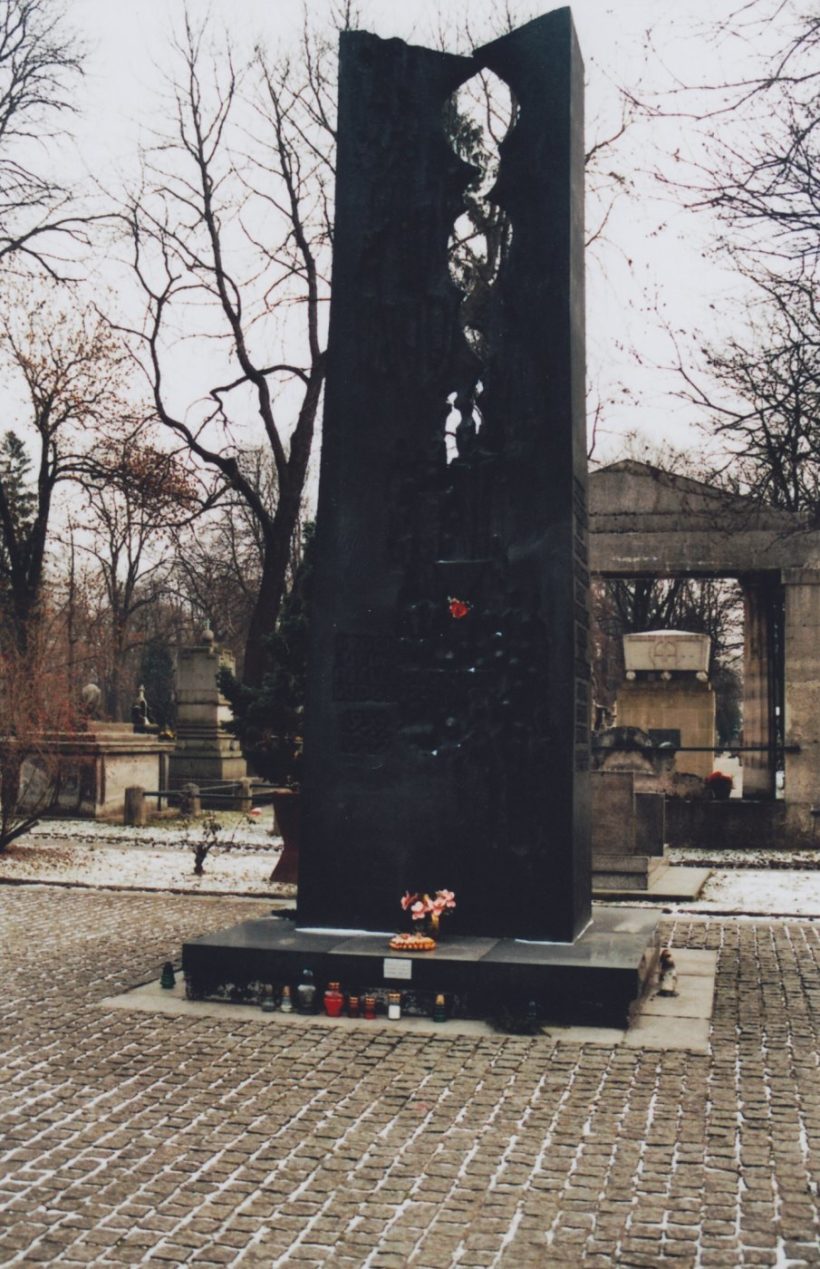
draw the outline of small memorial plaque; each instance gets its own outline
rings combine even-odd
[[[404,958],[384,958],[383,963],[383,974],[384,978],[412,980],[412,960]]]

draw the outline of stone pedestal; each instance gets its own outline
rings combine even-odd
[[[462,1017],[488,1017],[508,1009],[523,1015],[534,1001],[540,1019],[622,1027],[657,963],[657,909],[593,906],[591,922],[574,943],[528,942],[513,939],[450,936],[429,953],[398,953],[389,949],[386,935],[329,929],[309,930],[299,928],[294,921],[278,916],[243,922],[227,930],[205,935],[183,945],[182,957],[188,997],[200,998],[234,988],[238,997],[258,992],[260,986],[278,992],[283,984],[296,984],[305,967],[311,970],[320,989],[329,981],[339,982],[345,992],[363,995],[370,990],[397,989],[432,1004],[435,994],[446,993],[448,1007]]]
[[[217,646],[212,636],[203,638],[201,644],[179,647],[176,651],[176,679],[177,733],[176,746],[170,760],[170,787],[177,789],[188,783],[195,783],[203,790],[210,786],[241,779],[247,776],[247,768],[238,739],[225,730],[225,725],[232,717],[229,705],[217,687],[217,675],[223,667],[233,670],[235,661],[231,655]]]
[[[732,799],[721,802],[704,799],[669,798],[667,805],[667,839],[670,847],[690,847],[701,851],[705,856],[713,852],[755,850],[776,851],[800,844],[790,840],[786,823],[786,804],[781,800],[750,800]]]
[[[678,734],[680,747],[701,747],[703,752],[678,752],[676,759],[677,771],[705,778],[714,768],[716,736],[715,725],[715,697],[710,684],[698,682],[693,678],[669,682],[641,680],[623,683],[619,689],[617,715],[619,724],[640,728],[650,734],[667,733]]]
[[[635,790],[635,773],[594,771],[591,776],[593,886],[597,892],[605,889],[645,891],[668,865],[663,856],[665,837],[665,796],[660,793],[640,793]]]
[[[38,747],[38,756],[28,760],[23,772],[23,786],[30,788],[30,800],[33,808],[44,804],[44,785],[51,784],[54,791],[51,813],[93,818],[122,820],[126,789],[135,785],[153,793],[167,787],[167,765],[174,743],[160,740],[156,735],[135,732],[132,724],[97,722],[90,722],[85,730],[69,733],[47,733]]]

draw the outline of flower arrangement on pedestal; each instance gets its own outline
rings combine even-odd
[[[410,933],[396,935],[390,942],[390,947],[397,950],[419,951],[432,950],[436,947],[441,918],[449,914],[456,906],[454,892],[442,889],[435,892],[433,897],[426,893],[414,893],[406,892],[400,901],[403,911],[408,912],[417,929]]]

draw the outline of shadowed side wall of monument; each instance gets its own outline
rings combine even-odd
[[[305,814],[298,912],[303,925],[395,929],[403,890],[453,888],[459,903],[452,927],[460,932],[570,941],[589,918],[585,443],[583,408],[583,160],[582,69],[568,10],[559,10],[492,44],[471,61],[353,32],[342,37],[336,233],[305,746]],[[483,64],[507,80],[521,108],[516,125],[503,144],[495,198],[510,215],[513,244],[496,283],[485,354],[480,363],[459,326],[460,293],[449,278],[447,246],[472,170],[452,152],[442,127],[444,103]],[[444,432],[454,393],[461,406],[456,452],[448,455]]]

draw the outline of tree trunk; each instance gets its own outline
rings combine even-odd
[[[39,589],[33,589],[27,584],[21,585],[12,577],[12,612],[14,643],[20,657],[27,658],[31,647],[36,643],[35,630],[39,616]]]
[[[250,621],[244,656],[243,681],[248,686],[258,687],[268,666],[267,638],[274,632],[283,597],[290,559],[291,542],[298,518],[300,499],[287,499],[283,494],[265,537],[265,547],[261,583]]]

